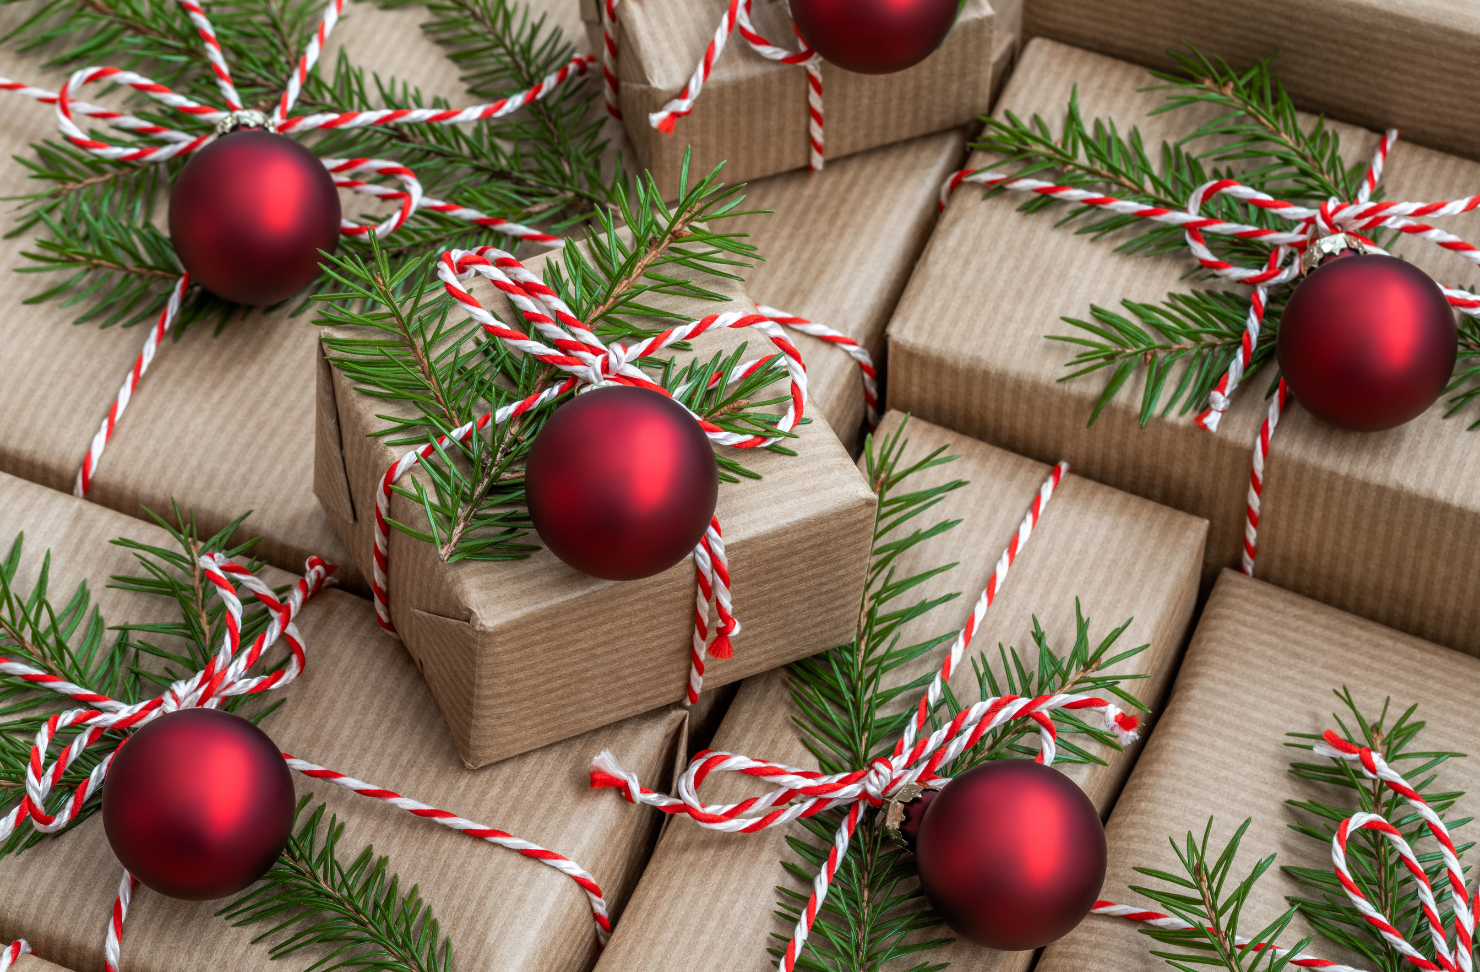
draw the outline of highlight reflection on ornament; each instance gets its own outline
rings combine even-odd
[[[943,43],[955,22],[959,0],[790,0],[790,9],[798,32],[804,41],[830,63],[849,71],[865,74],[887,74],[903,70],[923,61]]]

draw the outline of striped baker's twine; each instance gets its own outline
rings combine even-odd
[[[108,698],[41,669],[0,657],[0,672],[85,703],[85,707],[53,715],[38,731],[28,766],[25,793],[17,807],[0,820],[0,842],[4,842],[26,820],[41,833],[55,833],[74,821],[87,801],[101,789],[118,746],[107,754],[53,815],[44,809],[50,793],[85,750],[97,744],[105,732],[137,729],[168,712],[194,707],[215,708],[225,699],[286,686],[300,675],[306,663],[305,649],[294,620],[306,600],[322,589],[334,568],[316,557],[308,559],[306,574],[295,583],[286,599],[279,599],[271,587],[244,568],[218,554],[200,557],[197,562],[226,609],[225,632],[220,649],[203,670],[176,682],[160,697],[130,705]],[[535,859],[569,876],[589,898],[599,946],[606,943],[612,924],[600,887],[589,873],[563,856],[536,844],[284,753],[288,765],[307,776],[323,780]],[[106,930],[104,948],[106,972],[118,972],[124,923],[137,880],[124,870]],[[241,649],[242,603],[232,580],[247,588],[270,613],[270,625],[244,653]],[[289,658],[283,667],[266,675],[250,676],[249,672],[280,636],[288,642]],[[58,731],[76,726],[81,730],[48,768],[46,759]],[[4,972],[28,946],[14,942],[0,956],[0,972]]]
[[[18,960],[22,954],[32,954],[32,949],[24,939],[18,939],[8,944],[0,953],[0,972],[7,972]]]
[[[779,325],[764,313],[712,315],[632,344],[604,343],[543,281],[508,252],[492,246],[469,250],[446,251],[438,261],[438,274],[448,295],[489,335],[510,349],[554,367],[566,376],[523,399],[508,404],[402,455],[377,481],[372,586],[378,620],[384,630],[400,637],[391,619],[389,573],[390,503],[400,476],[450,444],[463,442],[490,425],[496,428],[569,391],[613,382],[670,394],[643,374],[636,362],[675,343],[694,339],[711,330],[753,328],[771,339],[791,379],[788,407],[775,426],[780,433],[790,432],[804,415],[807,392],[806,365]],[[687,697],[692,704],[701,690],[706,657],[727,658],[733,654],[732,638],[741,628],[732,611],[731,583],[719,521],[714,517],[694,552],[697,591]],[[515,330],[484,307],[465,287],[474,276],[482,276],[511,301],[531,328],[531,335]],[[730,433],[694,414],[702,430],[716,444],[746,449],[768,446],[784,438]],[[745,379],[778,358],[776,354],[740,364],[731,380]],[[719,619],[714,641],[707,643],[709,606],[712,597]]]
[[[592,788],[614,788],[628,801],[655,807],[665,813],[685,815],[706,829],[752,834],[839,806],[849,811],[835,835],[834,846],[819,873],[779,965],[783,972],[793,971],[866,806],[880,807],[909,783],[948,783],[935,771],[974,745],[988,732],[1012,720],[1029,719],[1038,724],[1040,741],[1039,763],[1051,764],[1056,752],[1056,732],[1051,713],[1060,710],[1099,710],[1106,728],[1127,744],[1137,736],[1138,720],[1104,699],[1067,693],[1029,698],[1010,695],[984,700],[962,711],[947,725],[919,740],[942,699],[945,685],[962,658],[1016,558],[1036,528],[1038,520],[1068,469],[1060,462],[1044,482],[1017,531],[1002,554],[966,625],[962,628],[890,756],[877,758],[867,768],[839,774],[826,774],[753,759],[736,753],[705,751],[696,755],[678,782],[676,797],[644,788],[636,775],[624,769],[610,752],[603,751],[591,764]],[[774,785],[773,791],[732,804],[704,804],[697,791],[710,774],[736,771]]]
[[[1195,418],[1198,426],[1215,433],[1249,364],[1260,336],[1270,287],[1293,282],[1301,274],[1300,255],[1315,241],[1341,231],[1357,237],[1379,253],[1384,252],[1363,235],[1381,227],[1430,241],[1480,267],[1480,248],[1451,233],[1414,219],[1459,215],[1480,208],[1480,194],[1439,202],[1370,201],[1399,132],[1391,128],[1383,135],[1352,202],[1331,199],[1315,209],[1283,201],[1229,179],[1215,179],[1192,191],[1185,210],[1174,210],[1030,178],[1018,178],[985,169],[957,171],[944,182],[940,198],[941,209],[960,186],[970,183],[997,189],[1025,192],[1183,228],[1187,247],[1203,269],[1220,278],[1253,287],[1244,333],[1228,368],[1211,391],[1207,407]],[[1272,433],[1290,396],[1282,378],[1257,435],[1253,450],[1241,567],[1245,574],[1253,575],[1264,466]],[[1294,223],[1292,230],[1282,231],[1202,216],[1201,208],[1210,200],[1223,194]],[[1217,258],[1205,243],[1208,233],[1258,241],[1274,247],[1262,267],[1240,267]],[[1464,314],[1480,317],[1480,296],[1459,288],[1440,286],[1450,304]]]
[[[215,124],[243,108],[220,44],[203,7],[195,0],[179,0],[197,30],[227,109],[205,106],[135,72],[109,67],[89,67],[73,72],[59,93],[0,78],[0,88],[55,107],[60,131],[69,142],[99,158],[116,162],[157,163],[198,150],[218,137],[213,131],[195,135],[77,100],[77,93],[87,84],[101,82],[125,85],[203,123]],[[572,78],[583,77],[597,60],[591,55],[578,55],[528,90],[491,103],[460,109],[391,109],[288,117],[329,33],[342,15],[344,0],[331,0],[275,107],[271,122],[280,133],[411,123],[456,124],[503,117],[543,97]],[[559,247],[564,242],[558,237],[468,208],[426,196],[413,171],[400,163],[374,159],[322,159],[338,187],[398,204],[390,216],[374,227],[341,220],[341,233],[355,237],[372,233],[382,238],[399,229],[416,211],[430,211],[488,228],[512,237]],[[165,306],[89,446],[74,481],[74,495],[87,496],[109,440],[165,336],[173,329],[189,280],[187,274],[175,283]],[[165,143],[158,146],[122,146],[92,138],[76,124],[79,116]],[[351,177],[357,173],[396,180],[402,185],[398,190]]]
[[[800,51],[790,51],[771,42],[756,30],[750,18],[752,0],[728,0],[724,13],[692,76],[682,91],[659,110],[648,115],[650,126],[664,133],[672,134],[678,120],[691,112],[718,59],[736,28],[754,51],[769,60],[804,67],[807,78],[809,158],[808,169],[820,171],[825,163],[823,116],[822,57],[810,48],[798,32]],[[606,107],[612,117],[621,120],[617,66],[619,50],[616,38],[616,9],[621,0],[599,0],[603,39],[601,59]]]
[[[773,307],[761,305],[757,309],[776,323],[820,339],[840,349],[855,361],[861,374],[865,407],[867,428],[871,431],[877,426],[879,419],[877,374],[871,354],[859,342],[837,330],[804,318],[794,316]]]
[[[1313,749],[1316,754],[1347,762],[1366,779],[1379,782],[1404,800],[1435,839],[1445,866],[1445,887],[1452,916],[1454,944],[1440,919],[1441,911],[1423,863],[1397,827],[1377,813],[1358,812],[1342,821],[1333,834],[1331,850],[1334,874],[1364,922],[1406,959],[1414,968],[1428,972],[1473,972],[1474,933],[1480,894],[1472,897],[1466,889],[1464,870],[1446,824],[1418,792],[1379,755],[1367,747],[1355,745],[1328,729]],[[1390,918],[1368,900],[1357,883],[1347,860],[1347,847],[1353,833],[1364,829],[1383,837],[1401,859],[1415,891],[1436,958],[1428,960],[1392,924]],[[1097,901],[1091,914],[1118,917],[1162,929],[1187,930],[1197,927],[1173,916],[1105,901]],[[1302,953],[1291,956],[1291,949],[1239,937],[1235,947],[1272,951],[1276,957],[1287,957],[1290,965],[1330,972],[1358,972],[1362,970]]]

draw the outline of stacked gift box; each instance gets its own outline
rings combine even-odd
[[[774,789],[764,773],[716,773],[696,796],[682,780],[715,754],[742,754],[804,775],[824,772],[800,706],[805,659],[855,642],[878,567],[926,577],[907,597],[941,602],[899,628],[897,643],[930,645],[883,675],[887,713],[910,713],[961,631],[971,646],[950,684],[951,712],[990,698],[981,670],[1008,678],[1014,652],[1032,669],[1040,639],[1062,655],[1086,627],[1091,645],[1116,630],[1118,703],[1142,729],[1085,743],[1056,765],[1106,822],[1104,898],[1144,910],[1142,867],[1178,871],[1166,841],[1206,825],[1219,848],[1247,817],[1244,858],[1325,871],[1330,844],[1296,831],[1290,801],[1357,802],[1289,767],[1321,758],[1291,747],[1344,724],[1343,691],[1366,716],[1422,703],[1423,749],[1464,750],[1467,683],[1480,650],[1479,458],[1445,397],[1407,425],[1374,434],[1338,430],[1293,403],[1265,443],[1253,578],[1237,572],[1249,534],[1250,453],[1267,411],[1272,364],[1236,393],[1215,434],[1198,427],[1195,409],[1143,414],[1138,372],[1096,413],[1103,377],[1067,380],[1069,318],[1186,288],[1193,262],[1185,251],[1123,252],[1132,230],[1077,234],[1064,205],[1024,214],[1021,195],[948,179],[1012,163],[969,147],[983,116],[1033,118],[1060,132],[1068,102],[1155,147],[1217,117],[1206,105],[1162,114],[1154,75],[1184,40],[1242,67],[1265,55],[1279,24],[1277,71],[1302,109],[1329,114],[1347,166],[1364,166],[1389,125],[1404,130],[1381,175],[1387,200],[1453,200],[1480,188],[1477,134],[1463,112],[1480,86],[1462,53],[1480,29],[1469,11],[1233,2],[965,0],[948,39],[920,65],[883,77],[781,62],[741,36],[751,28],[782,48],[797,41],[785,2],[755,0],[712,64],[705,52],[725,9],[703,0],[536,0],[531,10],[600,57],[588,71],[611,151],[672,199],[683,167],[747,184],[742,212],[713,228],[747,234],[761,259],[727,277],[697,265],[664,268],[671,290],[644,295],[644,312],[675,325],[717,314],[774,317],[806,366],[806,417],[782,449],[747,452],[752,478],[720,483],[716,507],[737,628],[732,649],[714,655],[729,602],[704,598],[695,641],[695,560],[634,581],[593,578],[541,547],[516,560],[454,559],[428,541],[416,466],[391,490],[387,473],[415,446],[386,432],[417,414],[411,402],[370,394],[342,364],[362,328],[326,326],[296,302],[165,339],[80,498],[71,495],[80,459],[141,346],[140,328],[71,326],[76,310],[16,285],[3,339],[13,356],[0,416],[0,544],[25,534],[9,585],[24,592],[46,575],[54,598],[84,582],[108,625],[166,623],[169,602],[107,581],[139,570],[116,536],[167,549],[172,540],[144,511],[191,510],[205,536],[247,511],[261,578],[282,589],[317,555],[338,564],[338,586],[314,594],[296,619],[308,660],[298,679],[245,708],[282,751],[356,779],[379,800],[321,778],[295,776],[296,792],[342,822],[349,854],[372,844],[406,888],[416,885],[463,969],[626,970],[664,964],[725,972],[776,967],[817,869],[797,852],[803,821],[741,834],[702,827],[678,803],[733,809]],[[117,968],[103,934],[121,871],[96,814],[0,863],[0,943],[28,941],[18,972]],[[178,901],[139,887],[127,909],[124,963],[136,969],[267,968],[287,934],[221,919],[222,902]],[[351,10],[326,50],[460,104],[472,103],[457,62],[416,29],[422,10]],[[957,938],[920,960],[994,972],[1162,965],[1123,917],[1093,916],[1043,950],[1002,951]],[[872,470],[889,442],[905,467],[930,455],[953,457],[908,479],[909,490],[944,490],[913,528],[942,531],[896,556],[884,542]],[[676,367],[745,345],[748,359],[776,350],[760,329],[712,331],[672,351]],[[1276,867],[1248,903],[1242,928],[1263,928],[1309,888]],[[51,108],[12,111],[0,135],[16,156],[54,133]],[[476,277],[466,292],[501,323],[535,333],[509,288]],[[1394,251],[1446,284],[1464,284],[1463,263],[1421,240],[1400,240]],[[1340,66],[1355,52],[1412,65],[1403,82],[1353,83]],[[3,52],[6,74],[57,87],[66,77],[34,53]],[[425,819],[453,816],[541,849],[526,857]],[[532,275],[554,281],[562,253],[554,245],[512,247]],[[600,882],[600,907],[559,869],[539,865],[547,847]],[[1363,968],[1366,959],[1320,938],[1306,951]],[[690,87],[698,64],[704,88],[675,118],[657,118]],[[1447,761],[1443,788],[1465,789],[1465,760]],[[439,811],[402,813],[381,787]],[[1462,238],[1480,227],[1472,213],[1443,224]],[[319,944],[285,958],[305,966],[332,952]],[[1281,945],[1320,930],[1297,915]],[[23,267],[24,232],[0,262]],[[938,701],[924,734],[951,721]],[[579,228],[563,244],[590,257]],[[861,812],[888,813],[892,791]]]

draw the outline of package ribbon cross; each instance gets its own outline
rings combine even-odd
[[[1403,798],[1435,839],[1445,866],[1449,904],[1453,917],[1455,944],[1449,945],[1439,906],[1421,860],[1396,826],[1379,814],[1360,811],[1341,821],[1332,837],[1333,869],[1347,896],[1368,923],[1414,967],[1427,972],[1472,972],[1476,911],[1480,906],[1480,890],[1472,901],[1466,890],[1464,870],[1446,824],[1417,791],[1379,755],[1367,747],[1357,746],[1328,729],[1313,749],[1316,754],[1348,762],[1367,779],[1379,782]],[[1413,883],[1437,961],[1426,959],[1363,894],[1346,861],[1346,848],[1353,831],[1368,830],[1383,837],[1403,861]],[[1120,918],[1167,930],[1188,930],[1196,927],[1179,918],[1107,901],[1097,901],[1091,913]],[[1238,949],[1269,950],[1292,966],[1334,972],[1359,972],[1363,970],[1302,953],[1290,955],[1291,949],[1240,937],[1234,942]]]
[[[228,698],[256,694],[291,683],[306,667],[304,646],[294,620],[306,600],[323,588],[334,568],[317,558],[309,559],[305,576],[299,579],[286,599],[278,600],[271,587],[244,568],[218,554],[200,558],[200,566],[226,608],[226,629],[220,649],[203,670],[172,684],[168,691],[153,699],[128,705],[46,672],[0,656],[0,671],[85,704],[50,717],[37,732],[28,763],[25,792],[16,808],[0,821],[0,843],[28,820],[39,833],[54,833],[68,826],[102,787],[118,746],[105,756],[52,815],[44,809],[51,790],[83,752],[97,744],[106,732],[140,728],[162,715],[185,708],[214,708]],[[612,924],[599,886],[591,875],[573,861],[530,842],[284,753],[288,766],[312,778],[325,780],[450,828],[515,851],[555,868],[573,879],[587,895],[595,921],[598,944],[605,945]],[[105,957],[107,972],[118,972],[124,922],[136,879],[125,869],[106,930]],[[268,627],[243,654],[240,650],[242,604],[231,581],[235,576],[272,615]],[[265,675],[249,676],[248,672],[280,636],[286,638],[290,654],[284,667]],[[45,758],[58,732],[74,728],[79,732],[48,768]],[[29,946],[21,940],[0,953],[0,972],[4,972]]]
[[[754,51],[769,60],[802,66],[807,73],[808,101],[809,171],[820,171],[824,166],[822,57],[810,48],[798,32],[801,51],[793,52],[773,44],[755,29],[750,19],[752,0],[730,0],[714,35],[689,81],[677,97],[649,116],[651,127],[672,134],[678,120],[692,111],[703,86],[736,26]],[[619,81],[615,70],[619,51],[615,36],[616,7],[622,0],[599,0],[603,38],[602,66],[606,107],[612,117],[619,120],[623,118],[618,101]]]
[[[1480,266],[1480,249],[1450,232],[1408,218],[1459,215],[1480,207],[1480,194],[1449,201],[1427,202],[1370,201],[1398,132],[1391,128],[1383,136],[1353,202],[1331,199],[1314,209],[1282,201],[1231,179],[1212,179],[1190,192],[1185,211],[1170,210],[1031,178],[1016,178],[986,169],[957,171],[941,188],[941,209],[961,184],[982,184],[990,190],[1015,190],[1184,228],[1186,246],[1204,269],[1223,279],[1254,287],[1241,343],[1226,372],[1211,391],[1207,408],[1196,418],[1200,427],[1215,433],[1250,360],[1261,331],[1269,287],[1292,282],[1302,273],[1302,258],[1311,255],[1321,240],[1341,234],[1357,238],[1369,253],[1386,253],[1362,233],[1383,228],[1426,239]],[[1272,435],[1290,395],[1281,377],[1253,446],[1251,478],[1247,501],[1242,571],[1252,577],[1256,553],[1264,465]],[[1224,194],[1296,224],[1292,230],[1280,231],[1201,216],[1200,209],[1206,201]],[[1218,259],[1205,244],[1207,232],[1254,240],[1275,245],[1263,267],[1240,267]],[[1440,286],[1451,306],[1467,315],[1480,317],[1480,295],[1456,288]]]
[[[503,117],[545,96],[570,79],[584,76],[594,64],[595,55],[576,54],[569,62],[527,90],[487,104],[458,109],[389,109],[293,116],[289,114],[343,10],[346,0],[331,0],[270,117],[244,109],[212,24],[196,0],[179,0],[199,33],[227,109],[204,106],[132,71],[111,67],[87,67],[73,73],[59,93],[0,78],[0,88],[56,107],[59,130],[70,143],[99,158],[115,162],[158,163],[199,150],[237,124],[255,125],[284,134],[314,130],[410,123],[454,124]],[[396,162],[377,159],[326,159],[321,160],[338,187],[398,203],[398,209],[373,228],[342,219],[340,233],[351,236],[373,234],[382,238],[399,229],[416,210],[429,210],[530,241],[559,245],[560,239],[533,229],[425,195],[415,172]],[[173,286],[165,306],[84,457],[74,482],[74,494],[85,497],[107,444],[164,337],[172,328],[191,279],[185,273]],[[76,100],[77,93],[86,83],[105,82],[129,86],[198,121],[217,125],[216,130],[199,135],[171,129],[126,114]],[[75,115],[98,120],[112,127],[166,142],[158,147],[125,147],[91,138],[76,125]],[[398,190],[350,178],[355,173],[394,178],[402,184]]]
[[[986,733],[1014,719],[1030,719],[1039,725],[1040,751],[1036,761],[1051,765],[1056,752],[1056,730],[1050,714],[1057,710],[1100,710],[1106,728],[1125,744],[1137,737],[1138,720],[1109,702],[1093,696],[1066,694],[1026,698],[1010,695],[983,700],[960,712],[953,720],[924,739],[916,739],[942,701],[945,683],[950,679],[1022,547],[1027,543],[1044,509],[1069,467],[1059,462],[1042,485],[1022,523],[1003,552],[965,627],[957,633],[949,652],[889,757],[878,757],[865,769],[829,775],[756,760],[739,754],[706,751],[697,753],[678,782],[676,798],[642,787],[636,775],[623,769],[611,752],[602,752],[592,764],[591,787],[615,789],[632,803],[649,805],[671,814],[685,814],[705,828],[750,834],[837,807],[848,808],[834,839],[834,847],[814,881],[813,890],[780,963],[781,972],[792,972],[866,806],[878,807],[902,797],[901,791],[916,784],[945,785],[949,780],[936,774],[940,766],[977,743]],[[705,805],[696,792],[707,777],[715,772],[738,772],[777,785],[771,792],[730,805]]]

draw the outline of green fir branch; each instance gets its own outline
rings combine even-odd
[[[1200,972],[1199,967],[1210,967],[1235,972],[1278,972],[1307,947],[1312,938],[1300,940],[1287,952],[1277,954],[1274,948],[1298,910],[1293,906],[1261,930],[1246,938],[1261,947],[1239,947],[1241,914],[1257,882],[1275,861],[1274,855],[1259,860],[1245,879],[1229,885],[1233,863],[1251,821],[1246,819],[1215,858],[1210,858],[1208,846],[1213,822],[1211,817],[1200,840],[1189,831],[1182,846],[1173,838],[1170,843],[1183,869],[1181,874],[1137,866],[1134,870],[1159,882],[1159,887],[1131,887],[1192,927],[1182,930],[1143,928],[1139,932],[1174,951],[1151,951],[1180,972]]]
[[[1322,798],[1286,801],[1302,813],[1292,829],[1329,847],[1337,825],[1357,811],[1380,814],[1396,827],[1414,849],[1435,890],[1447,886],[1446,868],[1440,852],[1426,824],[1399,795],[1380,782],[1366,779],[1346,760],[1332,759],[1318,763],[1296,762],[1289,767],[1293,776],[1325,786]],[[1448,816],[1463,792],[1440,789],[1437,770],[1463,753],[1421,750],[1414,744],[1425,723],[1415,718],[1416,704],[1392,719],[1391,699],[1385,700],[1375,719],[1364,716],[1348,688],[1335,692],[1346,712],[1332,717],[1345,740],[1377,752],[1418,791],[1453,833],[1473,818]],[[1339,945],[1360,955],[1377,972],[1398,972],[1412,968],[1410,961],[1384,940],[1351,903],[1332,869],[1290,867],[1283,869],[1314,895],[1288,898],[1314,929]],[[1433,961],[1434,950],[1418,897],[1403,861],[1386,840],[1365,829],[1350,836],[1346,859],[1359,888],[1417,950]],[[1291,733],[1292,747],[1309,752],[1319,735]],[[1440,893],[1440,920],[1447,925],[1453,920],[1446,896]],[[1461,859],[1474,842],[1455,843]]]
[[[871,566],[854,642],[791,665],[789,689],[804,743],[826,773],[846,772],[888,753],[915,710],[896,704],[902,697],[912,698],[929,684],[933,671],[899,684],[892,673],[953,640],[954,630],[912,644],[903,643],[903,628],[959,596],[953,593],[919,600],[915,589],[956,565],[950,564],[902,575],[896,561],[916,546],[946,534],[961,521],[948,519],[924,527],[920,518],[965,482],[958,479],[914,490],[905,485],[911,477],[954,460],[943,446],[908,466],[902,463],[907,423],[881,441],[865,440],[865,470],[878,499]],[[916,882],[913,859],[886,835],[882,815],[870,810],[862,818],[815,923],[798,966],[819,972],[872,972],[905,960],[915,961],[909,972],[928,972],[945,968],[919,956],[951,940],[928,937],[939,923]],[[1131,708],[1145,708],[1121,684],[1140,675],[1112,675],[1106,670],[1140,653],[1146,646],[1115,653],[1114,646],[1126,624],[1092,644],[1087,620],[1077,612],[1076,643],[1065,656],[1054,652],[1036,618],[1032,621],[1037,663],[1031,668],[1016,651],[997,646],[1001,669],[995,672],[985,652],[972,660],[982,698],[1009,692],[1025,696],[1084,691],[1113,694]],[[787,837],[800,862],[782,861],[803,888],[779,886],[778,916],[795,923],[806,904],[811,877],[826,860],[843,813],[833,810],[801,821],[809,837]],[[986,760],[1037,755],[1024,736],[1037,734],[1037,725],[1020,720],[989,733],[940,771],[948,777]],[[1059,762],[1104,762],[1071,738],[1120,748],[1112,734],[1059,711]],[[943,703],[931,714],[937,727],[965,708],[947,686]]]
[[[398,877],[389,871],[389,858],[376,856],[368,845],[346,866],[338,853],[345,826],[332,815],[325,824],[326,805],[320,804],[305,820],[274,865],[253,889],[218,912],[239,927],[270,923],[271,927],[254,937],[253,944],[276,938],[269,954],[276,960],[307,950],[318,957],[304,972],[331,972],[342,969],[381,972],[448,972],[452,967],[450,938],[442,937],[438,923],[414,886],[403,893]],[[298,819],[312,798],[305,795],[298,804]]]

